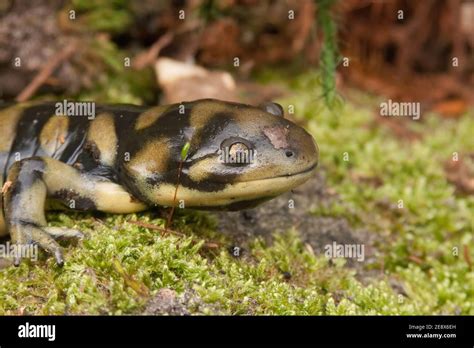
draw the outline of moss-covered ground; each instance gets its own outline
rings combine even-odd
[[[87,238],[75,244],[64,244],[66,261],[63,269],[56,266],[53,259],[43,253],[37,262],[25,261],[18,268],[12,267],[0,270],[0,314],[124,314],[143,313],[149,302],[162,288],[174,289],[178,295],[192,292],[194,300],[186,308],[190,314],[279,314],[283,315],[412,314],[474,314],[474,274],[469,261],[474,258],[474,196],[455,193],[455,187],[447,181],[443,166],[456,153],[462,155],[474,152],[474,110],[455,120],[424,113],[421,121],[407,121],[408,129],[421,135],[419,140],[411,141],[395,136],[390,129],[375,122],[378,99],[356,92],[333,112],[326,109],[318,97],[317,74],[307,74],[284,82],[292,94],[280,101],[286,106],[293,104],[296,118],[316,137],[321,153],[320,162],[329,188],[338,198],[330,204],[314,202],[312,214],[346,219],[353,228],[362,227],[378,235],[376,261],[363,266],[374,275],[360,280],[357,269],[349,267],[342,259],[330,261],[301,242],[299,227],[275,235],[272,243],[259,238],[250,238],[245,256],[235,257],[229,250],[230,240],[221,234],[207,213],[178,212],[172,226],[181,233],[164,235],[160,230],[136,225],[133,221],[164,227],[164,216],[151,212],[142,214],[93,216],[88,214],[49,213],[50,225],[79,228],[87,234]]]

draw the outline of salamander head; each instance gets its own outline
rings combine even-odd
[[[161,138],[167,145],[156,149],[156,158],[166,158],[167,162],[152,175],[147,174],[139,180],[139,189],[149,202],[161,205],[172,205],[184,143],[189,142],[189,148],[181,167],[176,203],[181,202],[188,208],[219,209],[244,209],[274,197],[303,183],[313,175],[318,162],[318,148],[312,136],[303,129],[283,117],[283,109],[277,104],[271,103],[258,107],[212,100],[202,100],[185,104],[182,117],[175,115],[174,120],[181,124],[170,126],[171,118],[165,123],[162,117],[157,121],[155,133],[158,137],[161,122]],[[134,175],[143,176],[144,172],[136,169]],[[145,164],[139,162],[135,169]],[[166,151],[168,155],[159,154]]]

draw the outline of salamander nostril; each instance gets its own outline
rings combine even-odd
[[[288,150],[285,152],[286,156],[287,157],[293,157],[294,154],[293,151]]]

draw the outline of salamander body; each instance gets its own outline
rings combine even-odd
[[[80,231],[47,226],[44,210],[54,207],[84,211],[96,210],[112,213],[138,212],[154,206],[170,206],[179,204],[187,208],[236,210],[251,207],[291,189],[310,178],[318,164],[318,148],[313,138],[302,128],[284,118],[282,107],[272,102],[259,107],[208,99],[148,108],[129,105],[102,105],[61,102],[18,104],[0,107],[0,185],[2,192],[0,203],[0,235],[10,234],[13,244],[36,244],[55,255],[58,264],[63,262],[61,250],[55,239],[59,237],[81,237]]]

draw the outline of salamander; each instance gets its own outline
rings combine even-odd
[[[13,245],[36,244],[53,255],[59,265],[63,265],[63,255],[56,238],[82,238],[82,233],[78,230],[48,226],[44,210],[60,207],[80,211],[96,210],[109,213],[130,213],[142,211],[151,207],[179,205],[186,208],[236,210],[252,207],[300,185],[312,176],[318,164],[319,150],[312,136],[302,128],[285,118],[282,107],[275,103],[266,103],[259,107],[210,99],[203,99],[179,104],[145,107],[129,105],[97,105],[91,102],[33,102],[25,104],[4,105],[0,107],[0,185],[2,192],[0,203],[0,236],[9,234]],[[21,254],[14,257],[15,266],[21,261]]]

